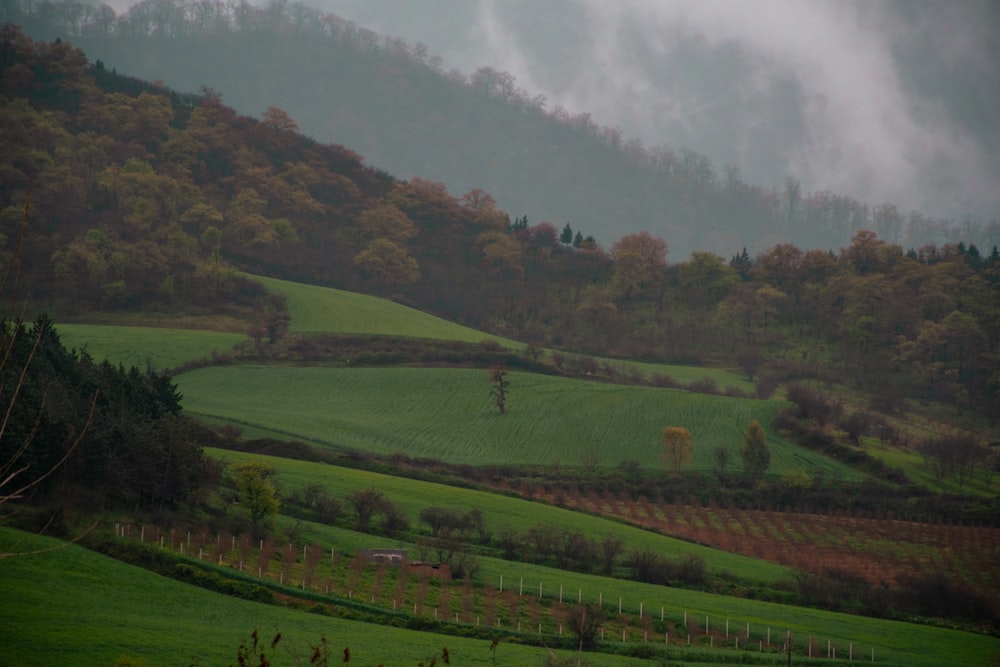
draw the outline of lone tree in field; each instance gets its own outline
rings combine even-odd
[[[491,394],[494,398],[497,406],[501,415],[505,414],[507,395],[510,385],[510,380],[507,378],[508,372],[499,366],[492,369],[490,377],[492,385]]]
[[[269,478],[273,475],[275,469],[264,463],[252,461],[235,465],[236,477],[236,486],[239,503],[247,513],[255,531],[262,527],[267,525],[271,518],[277,514],[280,505],[276,487]]]
[[[724,445],[719,445],[713,451],[713,461],[714,459],[713,471],[716,475],[721,485],[725,486],[727,479],[726,470],[731,460],[730,450]]]
[[[663,458],[668,468],[672,469],[675,475],[679,476],[681,467],[691,462],[692,458],[691,434],[687,429],[680,427],[665,427],[663,431]]]
[[[742,460],[744,474],[755,486],[760,480],[770,464],[770,451],[763,429],[757,421],[751,420],[744,435],[744,440],[740,453]]]

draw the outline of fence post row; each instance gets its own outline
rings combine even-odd
[[[188,531],[177,543],[179,555],[192,554],[190,548],[192,531]],[[127,538],[133,535],[132,524],[117,522],[115,526],[115,537]],[[767,647],[773,647],[771,640],[771,626],[766,627],[766,639],[758,640],[758,648],[761,652]],[[826,658],[836,660],[837,648],[832,639],[826,639]],[[715,648],[714,636],[711,632],[710,615],[705,615],[705,634],[709,637],[709,646]],[[751,633],[751,624],[747,622],[745,628],[743,651],[750,649]],[[159,543],[159,548],[166,548],[166,538],[158,528],[152,540],[154,544]],[[781,649],[791,655],[793,648],[790,630],[786,630],[785,642]],[[218,552],[218,564],[222,566],[224,558],[221,547],[222,533],[216,535],[216,548]],[[811,658],[816,657],[813,650],[814,638],[810,635],[806,643],[805,654]],[[640,601],[638,609],[638,619],[645,619],[645,601]],[[619,595],[618,606],[618,616],[624,616],[624,597]],[[855,653],[853,640],[848,645],[848,660],[853,662]],[[544,584],[539,580],[538,589],[538,600],[544,600]],[[141,525],[137,536],[140,542],[145,542],[145,526]],[[629,641],[628,626],[622,627],[622,643]],[[725,619],[725,638],[730,639],[730,618]],[[524,576],[519,578],[518,596],[523,597]],[[558,600],[560,604],[564,602],[564,587],[560,583]],[[308,561],[308,545],[303,545],[302,562]],[[740,634],[734,637],[733,649],[740,650]],[[604,594],[602,590],[598,594],[598,607],[603,609]],[[331,568],[336,560],[336,551],[331,546],[330,553]],[[660,623],[666,621],[665,606],[660,606]],[[874,646],[869,652],[869,660],[873,663],[877,660]],[[504,593],[503,575],[499,575],[498,592]],[[244,563],[242,557],[236,566],[235,560],[231,565],[242,572]],[[688,611],[683,610],[683,627],[688,628]],[[236,535],[231,535],[231,551],[236,551]],[[670,631],[664,631],[664,643],[670,645]],[[300,584],[305,591],[309,585],[304,574]],[[285,578],[283,569],[279,573],[279,584],[284,585]],[[205,556],[204,547],[199,547],[198,555],[199,561]],[[606,629],[603,625],[600,629],[601,641],[605,639]],[[578,589],[577,602],[582,605],[582,589]],[[563,635],[563,623],[555,625],[559,634]],[[643,641],[648,642],[649,633],[647,628],[643,633]],[[258,550],[264,551],[264,539],[258,542]],[[263,566],[258,566],[258,578],[263,578]],[[170,548],[174,545],[174,531],[171,531]],[[415,602],[412,614],[417,615],[419,606]],[[691,646],[691,634],[687,633],[687,645]],[[542,633],[543,627],[540,622],[537,627],[538,634]],[[478,627],[482,621],[478,614],[475,621]],[[501,618],[496,618],[496,626],[501,628]],[[459,624],[459,613],[455,611],[455,622]],[[438,618],[438,609],[434,606],[434,618]],[[349,590],[348,598],[353,600],[353,590]],[[521,621],[517,620],[517,630],[521,631]],[[206,535],[199,538],[201,544],[205,543]],[[325,589],[328,595],[331,589],[328,583]],[[397,608],[397,601],[394,597],[393,609]],[[376,599],[373,593],[371,600],[374,605]],[[247,540],[241,540],[241,553],[242,547]],[[252,549],[251,542],[244,545]]]

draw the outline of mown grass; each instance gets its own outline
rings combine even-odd
[[[352,491],[375,488],[404,511],[413,526],[417,528],[419,512],[428,507],[446,507],[462,514],[476,507],[484,513],[489,529],[495,534],[506,528],[521,534],[537,524],[581,532],[598,542],[607,536],[616,536],[623,540],[627,550],[650,549],[673,558],[689,554],[704,558],[710,571],[738,573],[743,578],[772,583],[792,575],[789,569],[760,560],[732,554],[654,533],[614,521],[544,504],[482,491],[454,487],[348,468],[209,448],[206,452],[214,458],[231,464],[251,460],[265,461],[275,468],[282,492],[286,495],[301,491],[311,484],[319,484],[332,496],[340,499],[345,509],[350,511],[346,498]]]
[[[310,647],[327,637],[332,650],[331,664],[339,664],[344,646],[350,647],[350,665],[416,665],[448,647],[453,665],[493,665],[488,641],[418,632],[327,617],[296,610],[237,600],[164,578],[71,545],[46,553],[0,560],[0,628],[4,629],[0,650],[0,664],[22,667],[47,667],[70,664],[79,667],[107,667],[128,656],[136,664],[160,667],[236,664],[237,647],[256,628],[266,646],[278,629],[283,636],[275,652],[267,651],[276,666],[308,664]],[[496,649],[497,664],[541,664],[545,650],[503,643]],[[57,542],[0,527],[0,553],[13,546],[24,550],[57,546]],[[606,656],[594,656],[594,665],[641,665],[649,662]]]
[[[735,458],[750,419],[766,426],[785,403],[705,395],[676,390],[614,385],[526,373],[511,373],[507,415],[500,416],[490,396],[490,382],[485,371],[468,369],[287,367],[283,366],[241,366],[199,369],[177,377],[187,412],[271,431],[274,435],[298,438],[330,446],[469,464],[515,464],[579,466],[586,456],[595,455],[600,466],[615,466],[625,460],[635,460],[647,467],[660,468],[663,426],[681,426],[693,433],[693,469],[710,470],[716,445],[726,445]],[[768,433],[774,475],[801,469],[830,478],[858,479],[858,473],[837,462],[788,443],[775,434]]]
[[[241,334],[187,329],[62,323],[56,325],[56,331],[65,347],[79,351],[85,350],[98,362],[106,359],[114,365],[123,364],[126,368],[134,366],[144,370],[149,365],[158,370],[170,369],[191,361],[210,357],[213,352],[222,353],[230,351],[237,343],[247,340],[247,336]]]
[[[486,340],[491,340],[511,349],[521,351],[526,346],[522,343],[466,327],[382,298],[330,288],[308,285],[255,275],[249,277],[262,283],[269,291],[285,295],[291,320],[290,331],[302,333],[313,332],[348,334],[353,333],[380,334],[476,343]],[[700,380],[710,380],[722,388],[733,386],[747,392],[753,392],[753,385],[740,375],[723,369],[614,360],[598,358],[600,362],[606,362],[616,369],[637,368],[648,378],[656,374],[667,375],[684,384]]]

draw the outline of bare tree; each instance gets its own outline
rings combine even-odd
[[[508,374],[506,370],[498,366],[492,369],[490,377],[492,384],[491,394],[494,398],[500,414],[504,415],[506,411],[506,406],[507,396],[510,385],[510,381],[507,376]]]

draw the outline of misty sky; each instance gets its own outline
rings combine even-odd
[[[743,179],[760,185],[781,187],[789,175],[801,180],[805,190],[827,189],[874,204],[887,202],[933,215],[1000,217],[1000,2],[981,0],[309,0],[305,2],[379,32],[423,43],[450,68],[467,74],[484,65],[514,74],[520,87],[574,113],[589,112],[598,124],[619,127],[627,138],[639,138],[645,145],[689,148],[708,156],[719,173],[728,164],[737,166]]]

